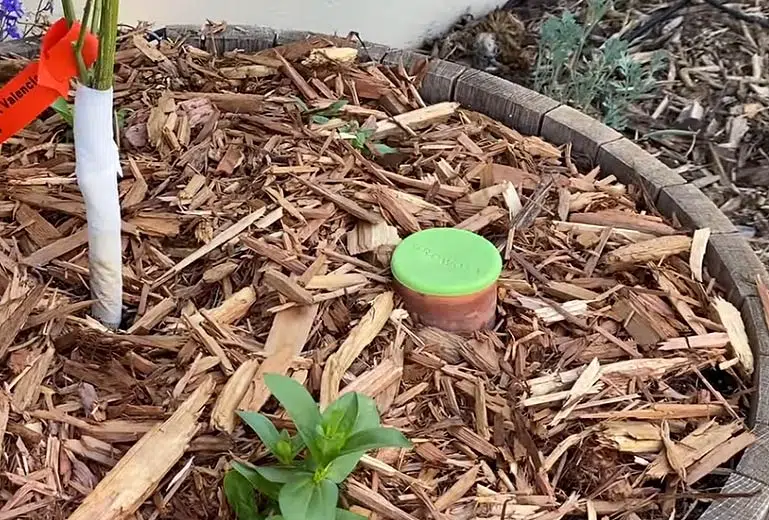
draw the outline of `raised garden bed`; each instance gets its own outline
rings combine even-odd
[[[715,500],[700,518],[764,518],[769,502],[765,464],[767,404],[761,388],[751,395],[748,374],[761,384],[769,343],[756,277],[767,277],[759,261],[729,222],[702,193],[618,133],[568,107],[491,75],[442,61],[425,63],[421,55],[369,45],[358,54],[395,69],[302,65],[312,47],[328,45],[303,33],[234,27],[202,40],[196,28],[168,27],[164,36],[207,50],[170,48],[159,54],[141,39],[128,38],[119,54],[117,96],[124,119],[124,200],[127,333],[113,334],[84,317],[87,294],[82,208],[72,177],[74,157],[60,121],[38,122],[4,146],[0,165],[7,179],[2,203],[4,320],[0,328],[3,377],[12,383],[8,397],[0,393],[0,433],[5,445],[3,498],[7,517],[63,518],[80,506],[73,518],[112,518],[152,497],[142,517],[221,518],[228,512],[218,485],[231,455],[253,460],[265,450],[233,417],[231,408],[262,409],[280,425],[287,422],[263,388],[251,386],[242,401],[233,388],[270,370],[285,370],[319,394],[330,360],[349,358],[334,389],[352,388],[375,395],[388,425],[400,428],[417,446],[412,452],[383,451],[365,460],[344,493],[348,501],[383,518],[602,518],[667,518],[675,505],[678,518],[695,512],[695,499]],[[397,240],[419,228],[459,224],[497,243],[506,261],[500,285],[500,312],[494,329],[465,339],[418,327],[405,317],[388,288],[387,258]],[[723,334],[728,301],[740,311],[754,355],[751,363],[736,336]],[[694,281],[689,257],[705,242],[701,231],[690,256],[692,231],[709,229],[702,283]],[[133,467],[127,448],[172,413],[178,428],[156,428],[129,452],[147,472],[139,479],[114,476]],[[350,141],[334,138],[335,118],[363,122],[373,116],[370,133],[346,126]],[[735,470],[706,475],[742,443],[750,445]],[[746,401],[756,440],[742,428]],[[360,100],[330,107],[313,98]],[[267,48],[298,41],[282,49],[287,65]],[[173,468],[151,468],[156,460],[171,460]],[[635,209],[659,210],[667,222]],[[420,114],[421,101],[439,106]],[[408,112],[409,123],[388,116]],[[91,491],[113,465],[112,475]],[[212,64],[214,52],[227,57]],[[241,48],[249,57],[228,54]],[[215,94],[240,89],[241,95]]]

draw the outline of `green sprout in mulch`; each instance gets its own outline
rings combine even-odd
[[[349,141],[354,148],[368,155],[384,155],[396,153],[397,150],[381,142],[372,142],[372,137],[374,133],[374,129],[360,126],[357,121],[352,121],[348,122],[338,129],[341,136]],[[335,101],[326,107],[310,109],[301,99],[294,97],[294,101],[303,116],[313,123],[320,125],[330,122],[332,118],[339,116],[348,102],[347,100],[339,100]]]
[[[342,395],[322,412],[310,394],[301,384],[289,377],[266,373],[265,383],[293,420],[297,433],[294,437],[285,430],[279,431],[267,417],[257,412],[240,412],[240,416],[258,436],[277,462],[274,466],[257,466],[243,462],[234,462],[224,479],[224,489],[228,502],[240,520],[362,520],[361,516],[338,507],[339,487],[354,470],[362,456],[369,450],[387,447],[411,447],[410,443],[397,429],[381,427],[375,402],[370,398],[354,392]]]

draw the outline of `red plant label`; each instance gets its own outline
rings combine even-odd
[[[60,97],[67,98],[71,79],[77,75],[78,69],[74,50],[80,31],[80,23],[74,23],[69,27],[67,21],[62,18],[52,25],[42,39],[39,60],[30,64],[0,89],[0,144],[27,125]],[[88,33],[85,38],[81,54],[87,68],[94,63],[98,55],[98,40],[95,35]]]

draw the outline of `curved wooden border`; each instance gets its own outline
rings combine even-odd
[[[574,109],[535,92],[487,73],[445,61],[430,60],[420,93],[428,103],[451,100],[487,115],[525,134],[537,135],[554,144],[572,143],[572,152],[599,166],[605,174],[613,174],[622,182],[639,186],[661,213],[690,229],[709,227],[712,231],[705,262],[709,273],[725,288],[729,300],[740,308],[756,359],[755,381],[758,392],[751,401],[750,421],[758,435],[758,441],[746,451],[722,491],[726,493],[756,493],[751,498],[731,498],[713,503],[699,519],[704,520],[764,520],[769,512],[769,374],[769,333],[755,283],[757,276],[769,282],[765,267],[728,219],[700,190],[621,134]],[[322,34],[299,31],[280,31],[258,26],[229,26],[222,32],[203,38],[199,26],[174,25],[160,29],[156,34],[216,53],[238,50],[252,52],[311,37],[330,37]],[[368,52],[363,58],[393,65],[402,64],[407,70],[430,56],[414,51],[393,49],[366,41],[357,47]],[[32,41],[0,43],[0,57],[13,54],[29,57],[36,55],[37,47]]]

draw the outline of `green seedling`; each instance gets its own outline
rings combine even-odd
[[[383,143],[371,142],[371,138],[374,132],[374,130],[370,128],[361,128],[356,123],[349,125],[343,130],[352,135],[351,143],[353,147],[365,154],[372,155],[370,147],[374,149],[378,155],[383,155],[397,153],[397,150]]]
[[[323,124],[327,122],[332,118],[338,116],[342,113],[342,109],[349,103],[345,100],[337,100],[327,107],[305,111],[312,122],[318,124]]]
[[[228,501],[240,520],[360,520],[361,516],[337,507],[340,485],[353,471],[366,451],[387,447],[411,447],[410,442],[396,429],[382,427],[376,405],[372,399],[354,392],[345,394],[331,404],[322,412],[312,397],[303,386],[291,378],[268,373],[265,378],[266,386],[283,406],[295,425],[296,436],[285,430],[278,431],[272,422],[262,414],[254,412],[239,412],[240,417],[257,435],[278,463],[271,466],[256,466],[246,462],[234,462],[224,481],[224,490]]]
[[[397,150],[383,143],[370,143],[371,138],[373,134],[373,129],[361,128],[356,121],[351,121],[339,129],[340,133],[352,135],[351,144],[358,150],[364,153],[370,154],[369,143],[380,156],[397,152]],[[338,100],[326,107],[322,108],[311,109],[300,99],[294,96],[293,99],[303,116],[308,118],[310,122],[317,124],[324,124],[329,122],[332,118],[337,117],[343,112],[343,108],[348,104],[348,100]]]
[[[115,114],[116,122],[118,129],[124,129],[126,121],[134,112],[134,110],[126,108],[122,108],[117,110]]]
[[[342,109],[348,104],[348,100],[338,100],[325,107],[312,109],[307,106],[301,99],[295,96],[292,96],[294,102],[300,110],[301,114],[312,122],[318,124],[323,124],[328,122],[332,117],[336,117],[342,113]]]

